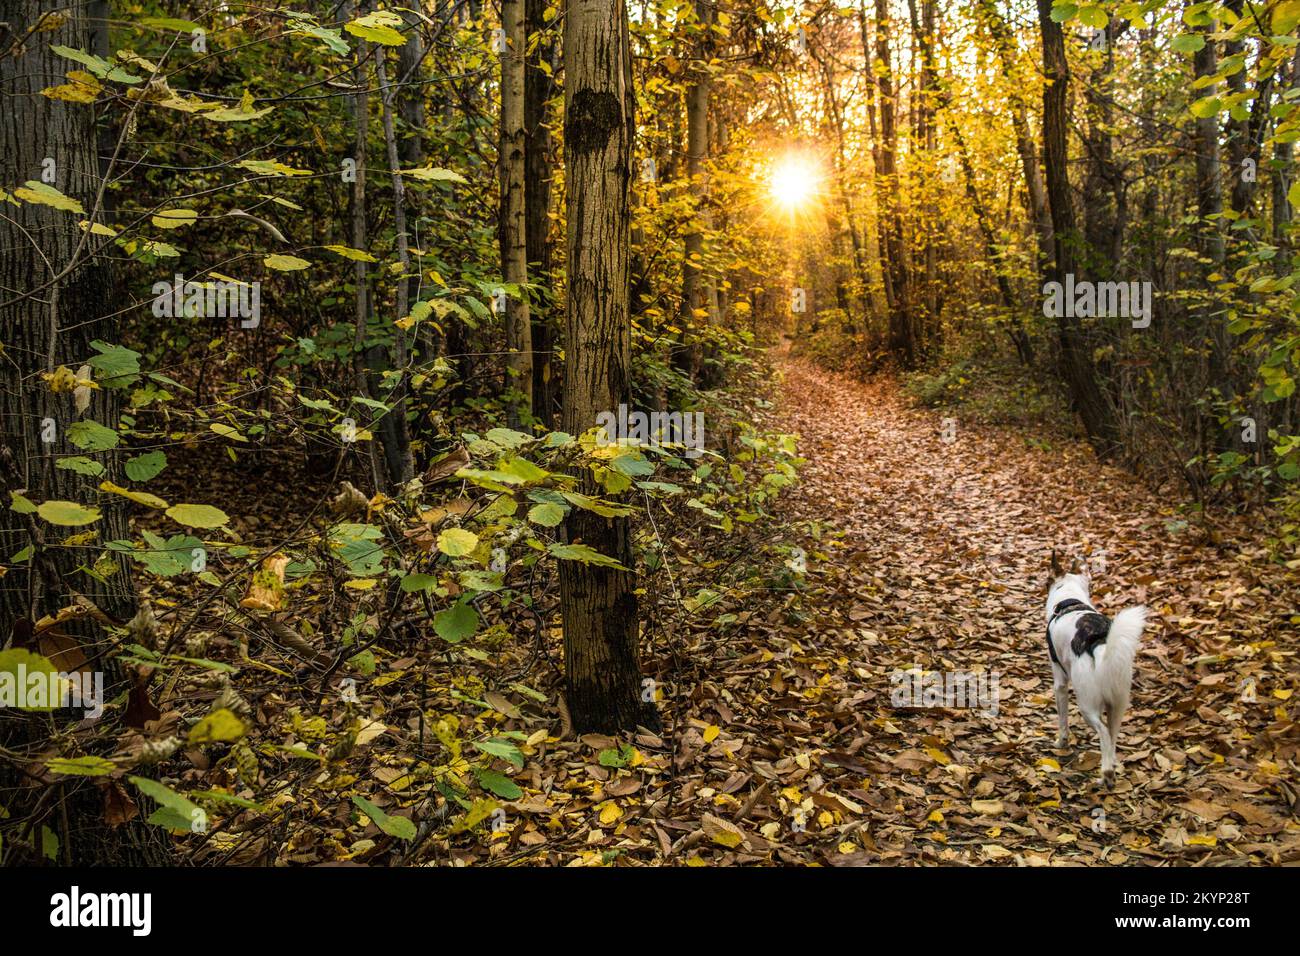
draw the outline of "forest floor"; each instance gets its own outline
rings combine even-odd
[[[846,864],[903,862],[1049,864],[1220,864],[1300,861],[1295,704],[1297,596],[1294,573],[1268,562],[1259,530],[1238,519],[1188,523],[1163,499],[1125,472],[1098,465],[1084,443],[1053,444],[995,427],[962,425],[909,405],[894,382],[853,382],[783,355],[778,427],[800,435],[801,482],[786,498],[789,519],[830,525],[819,545],[809,544],[804,633],[785,632],[789,658],[770,670],[770,688],[746,718],[768,724],[748,739],[786,741],[784,759],[758,768],[787,798],[780,828],[765,830],[779,845],[776,857]],[[1136,665],[1133,699],[1118,745],[1123,768],[1113,793],[1100,787],[1097,741],[1072,704],[1070,746],[1055,751],[1055,716],[1043,615],[1051,549],[1090,556],[1094,600],[1108,613],[1142,602],[1153,611]],[[997,708],[892,707],[895,672],[909,670],[996,673]],[[792,805],[812,797],[805,832],[791,832]]]
[[[662,689],[663,734],[638,734],[629,745],[599,734],[573,738],[558,702],[561,632],[553,625],[536,651],[510,638],[483,648],[450,647],[416,620],[403,644],[374,648],[376,671],[360,686],[364,731],[327,774],[285,757],[283,745],[335,746],[327,731],[356,719],[357,709],[314,690],[319,674],[299,688],[235,652],[230,636],[212,638],[242,670],[234,686],[255,704],[259,732],[269,732],[261,787],[236,791],[278,812],[236,812],[188,847],[203,862],[635,865],[997,863],[1005,865],[1142,864],[1222,865],[1300,861],[1295,707],[1298,604],[1294,572],[1270,562],[1261,526],[1240,518],[1190,519],[1125,471],[1099,466],[1085,444],[988,425],[957,424],[911,404],[893,380],[853,381],[778,354],[779,381],[765,428],[799,435],[800,479],[778,503],[776,519],[709,543],[685,534],[674,544],[709,579],[732,551],[754,568],[776,564],[779,574],[724,591],[717,605],[672,612],[658,576],[647,576],[645,667]],[[1108,613],[1141,601],[1152,611],[1118,748],[1123,765],[1114,791],[1101,789],[1097,741],[1074,710],[1070,748],[1058,752],[1043,612],[1051,549],[1090,557],[1094,600]],[[259,470],[267,521],[236,523],[248,544],[278,548],[333,492],[304,485],[273,461]],[[895,698],[900,674],[914,668],[950,675],[972,671],[994,697],[960,709]],[[295,596],[295,621],[313,621],[312,641],[338,634],[351,611],[341,588]],[[350,793],[417,824],[419,837],[400,843],[356,812]],[[501,800],[454,804],[440,780],[488,781]],[[217,692],[179,688],[161,698],[167,726]],[[202,759],[182,775],[193,787],[234,786],[228,759],[210,770]],[[285,669],[303,666],[263,635],[251,651]],[[791,544],[806,550],[806,567],[779,568]],[[494,750],[484,737],[519,745]]]

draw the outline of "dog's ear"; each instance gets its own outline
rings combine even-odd
[[[1051,553],[1050,569],[1053,580],[1062,576],[1063,573],[1057,552],[1054,548]]]
[[[1081,560],[1077,556],[1071,558],[1070,571],[1069,573],[1075,575],[1083,573],[1083,565]]]

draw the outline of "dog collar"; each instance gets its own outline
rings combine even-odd
[[[1078,599],[1070,598],[1059,602],[1055,607],[1048,624],[1049,631],[1058,619],[1065,615],[1082,611],[1094,613],[1098,613],[1094,607],[1087,603]]]

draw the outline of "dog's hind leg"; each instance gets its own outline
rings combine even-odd
[[[1113,772],[1118,772],[1119,764],[1116,749],[1120,730],[1124,715],[1124,711],[1121,707],[1113,705],[1108,708],[1107,719],[1111,749],[1111,764]]]
[[[1068,685],[1068,680],[1061,668],[1053,663],[1054,690],[1058,721],[1058,734],[1056,744],[1057,749],[1064,749],[1067,745],[1069,736],[1068,731],[1069,706]]]
[[[1100,743],[1101,761],[1101,770],[1104,782],[1107,788],[1113,788],[1115,781],[1114,758],[1114,743],[1105,719],[1100,711],[1092,711],[1081,706],[1081,710],[1085,719],[1098,735]]]

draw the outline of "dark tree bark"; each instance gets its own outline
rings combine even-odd
[[[621,0],[569,0],[564,29],[568,293],[564,429],[578,435],[596,426],[596,416],[628,400],[630,337],[629,292],[630,189],[634,110],[626,8]],[[653,704],[643,702],[638,659],[639,613],[634,572],[571,561],[559,562],[564,633],[567,704],[576,732],[616,732],[659,723]],[[604,518],[584,509],[574,509],[565,525],[569,542],[585,544],[631,569],[634,561],[629,520]],[[589,474],[583,477],[586,491],[596,491]]]
[[[501,54],[501,103],[498,159],[500,192],[499,237],[503,282],[519,287],[519,295],[505,295],[504,319],[506,336],[506,389],[510,424],[515,427],[532,416],[533,398],[533,357],[528,295],[524,287],[528,281],[528,262],[526,238],[525,157],[526,152],[525,97],[525,55],[526,37],[524,0],[502,0],[501,10],[505,47]]]
[[[540,287],[530,314],[532,325],[534,412],[548,428],[553,425],[558,392],[552,353],[554,346],[555,302],[552,284],[553,259],[549,217],[552,191],[552,139],[548,123],[547,104],[554,92],[553,78],[542,65],[554,66],[555,39],[545,20],[546,0],[525,0],[526,31],[530,48],[525,64],[524,117],[526,139],[525,162],[525,204],[527,260],[533,282]]]
[[[115,430],[119,417],[119,390],[105,386],[93,391],[86,411],[77,412],[72,392],[53,393],[42,376],[63,366],[76,372],[93,355],[92,340],[118,344],[111,245],[78,227],[79,220],[106,221],[94,107],[42,97],[40,89],[60,83],[69,63],[51,51],[51,45],[93,50],[95,26],[78,5],[61,10],[67,19],[57,26],[31,30],[53,6],[40,0],[10,0],[0,18],[0,50],[18,43],[0,62],[0,181],[11,184],[40,179],[47,158],[54,161],[54,188],[82,204],[79,214],[32,203],[8,204],[0,221],[0,337],[5,349],[0,362],[0,556],[6,572],[0,582],[0,647],[30,635],[30,623],[73,603],[78,594],[86,596],[111,619],[125,623],[135,612],[135,593],[126,556],[103,549],[106,542],[130,537],[124,498],[96,490],[101,479],[124,484],[119,449],[87,453],[66,440],[70,425],[88,419]],[[36,821],[62,836],[61,863],[159,864],[167,853],[161,833],[134,822],[114,829],[104,824],[104,795],[93,781],[75,777]],[[10,491],[37,503],[58,500],[97,506],[102,517],[87,528],[64,529],[10,509]],[[112,646],[102,629],[85,619],[68,623],[63,629],[78,640],[91,668],[104,673],[106,700],[121,692],[123,673],[106,655]],[[9,826],[16,827],[30,810],[23,795],[34,793],[9,760],[0,759],[0,793],[4,793]],[[9,715],[0,720],[0,744],[15,750],[40,742],[45,720]],[[92,456],[105,470],[93,479],[54,466],[59,457]],[[60,546],[70,532],[93,531],[96,539],[83,547]],[[83,571],[100,560],[100,579]],[[14,562],[13,557],[30,548],[29,560]],[[20,835],[11,830],[5,834],[8,847]],[[116,720],[118,712],[110,709],[101,720]]]
[[[1068,176],[1067,109],[1070,74],[1066,58],[1062,27],[1051,18],[1052,0],[1037,0],[1046,83],[1043,95],[1043,132],[1047,189],[1052,218],[1056,280],[1062,282],[1067,274],[1077,274],[1078,252],[1082,240],[1077,229]],[[1100,387],[1086,336],[1079,319],[1062,315],[1057,321],[1062,373],[1074,407],[1100,456],[1111,457],[1119,450],[1118,430],[1112,409]]]
[[[696,62],[685,94],[687,125],[687,149],[686,172],[692,203],[692,217],[684,238],[684,258],[682,270],[682,292],[679,323],[684,338],[695,340],[681,352],[678,362],[679,369],[693,378],[699,374],[701,357],[699,339],[695,330],[703,317],[698,313],[707,310],[701,265],[704,248],[704,237],[701,225],[707,189],[704,177],[704,166],[708,158],[709,139],[708,134],[711,79],[707,67],[711,49],[708,26],[711,21],[712,5],[704,0],[694,0],[695,17],[702,30],[692,57]]]

